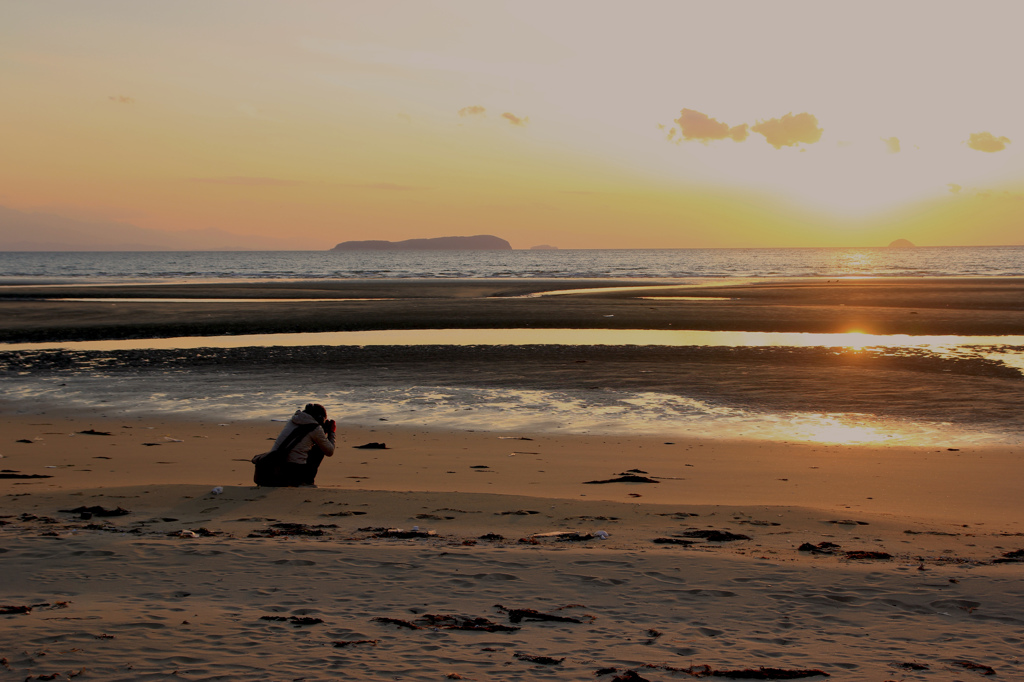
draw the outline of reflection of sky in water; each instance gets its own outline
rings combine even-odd
[[[211,421],[281,419],[315,395],[342,424],[372,426],[382,422],[409,427],[512,432],[649,434],[666,437],[741,438],[830,443],[912,445],[991,444],[1020,442],[1020,434],[852,414],[770,413],[711,404],[688,398],[658,393],[612,390],[548,391],[421,386],[403,387],[369,385],[344,388],[283,375],[277,376],[177,371],[148,375],[76,376],[11,378],[0,387],[0,398],[8,402],[7,413],[18,413],[18,403],[31,405],[33,413],[40,403],[70,408],[100,408],[105,416],[160,415]],[[296,384],[306,387],[301,393],[293,388]]]
[[[827,347],[847,350],[890,349],[896,354],[902,349],[924,350],[938,357],[951,358],[983,357],[1024,371],[1024,336],[942,336],[877,335],[855,332],[839,334],[815,333],[733,332],[681,330],[541,329],[432,329],[247,335],[150,339],[0,344],[0,351],[56,349],[91,351],[121,350],[268,347],[407,345],[636,345],[724,347]]]
[[[21,401],[85,408],[102,407],[109,416],[155,413],[211,420],[282,418],[315,395],[346,423],[370,425],[381,419],[403,426],[476,430],[578,433],[622,433],[821,442],[938,445],[951,443],[1019,443],[1022,434],[1009,432],[1014,426],[974,429],[942,423],[922,423],[857,414],[767,412],[713,404],[677,395],[619,390],[553,391],[365,384],[341,389],[327,376],[297,376],[292,373],[170,370],[108,375],[98,365],[85,373],[62,374],[58,379],[29,375],[8,377],[0,386],[0,395],[16,412]],[[827,347],[839,352],[926,356],[938,361],[984,359],[1024,372],[1024,336],[983,337],[729,332],[650,330],[470,329],[466,330],[402,330],[262,335],[0,346],[2,350],[49,348],[104,351],[122,349],[177,348],[231,348],[255,346],[372,345],[520,345],[524,344],[770,347]]]

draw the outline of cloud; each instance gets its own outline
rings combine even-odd
[[[297,181],[265,177],[250,177],[237,176],[233,177],[207,178],[192,178],[191,181],[200,183],[245,186],[292,186],[299,185],[304,183]]]
[[[959,194],[963,188],[961,185],[954,183],[950,183],[947,185],[951,194]]]
[[[995,137],[991,132],[982,132],[980,133],[972,133],[967,143],[970,148],[978,151],[989,152],[996,152],[1004,150],[1012,141],[1006,137]]]
[[[530,118],[526,117],[521,118],[513,114],[508,112],[501,113],[501,117],[509,121],[513,125],[520,126],[524,126],[528,124]]]
[[[888,138],[882,138],[882,141],[885,143],[889,153],[894,154],[898,153],[901,151],[899,138],[895,137]]]
[[[807,113],[794,114],[789,113],[781,118],[771,119],[759,122],[750,128],[755,132],[762,134],[771,145],[778,149],[784,146],[794,146],[802,143],[811,144],[818,142],[824,130],[818,126],[818,121],[814,115]]]
[[[477,115],[484,116],[486,111],[485,107],[478,105],[474,105],[461,108],[458,112],[459,117],[464,117],[472,115]]]
[[[121,104],[134,104],[136,100],[132,97],[121,95],[117,95],[115,96],[109,96],[108,99],[116,103]]]
[[[694,110],[683,108],[680,113],[680,117],[674,120],[678,127],[683,140],[696,140],[706,143],[714,140],[731,139],[737,142],[743,142],[748,136],[748,125],[744,124],[731,127],[724,123],[716,120],[703,113]],[[671,142],[675,135],[675,128],[668,134],[668,138]]]

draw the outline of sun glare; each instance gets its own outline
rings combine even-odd
[[[804,433],[807,440],[827,444],[843,444],[848,445],[877,443],[892,438],[874,426],[844,423],[833,417],[825,417],[818,423],[804,425]]]

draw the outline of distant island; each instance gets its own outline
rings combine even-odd
[[[498,237],[490,235],[478,235],[474,236],[465,236],[412,239],[395,242],[380,240],[346,241],[338,244],[330,250],[343,251],[366,251],[375,250],[398,251],[427,250],[512,250],[511,244],[507,241]]]
[[[530,250],[559,250],[559,247],[546,244],[541,244],[543,245],[538,245],[530,247]]]
[[[906,239],[898,239],[887,245],[891,248],[914,248],[917,246]]]

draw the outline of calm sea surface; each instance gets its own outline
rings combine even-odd
[[[300,251],[236,252],[0,252],[0,283],[85,282],[117,282],[179,280],[360,279],[365,278],[698,278],[897,276],[920,277],[1024,276],[1024,246],[985,247],[741,249],[489,251],[369,252]]]

